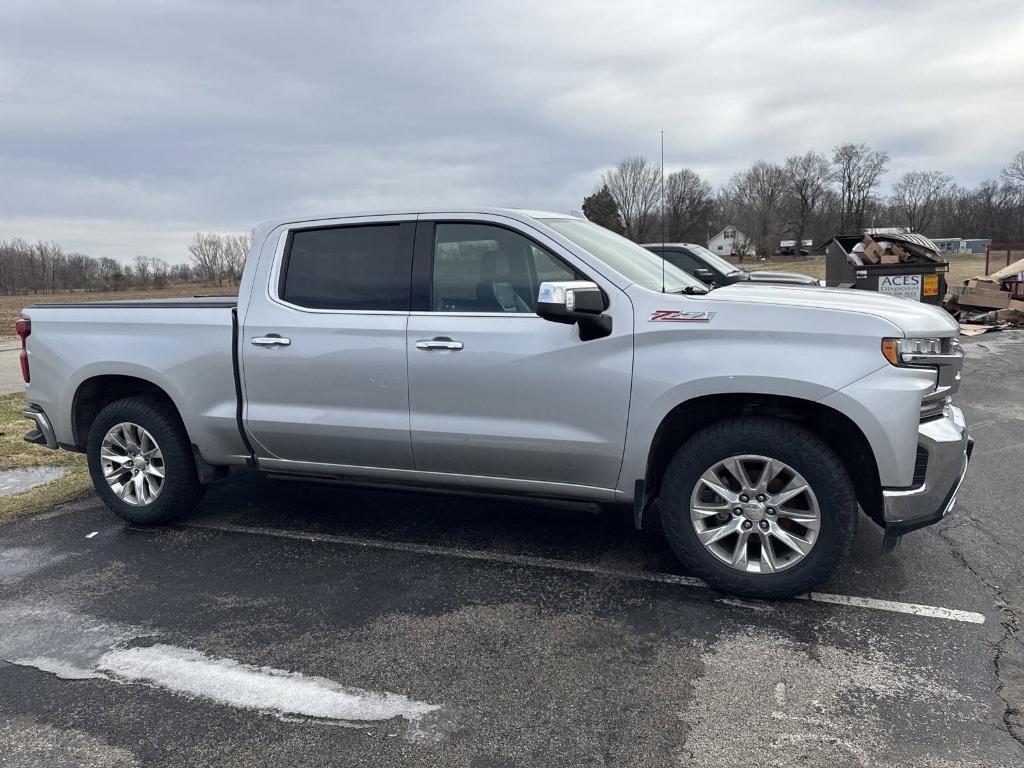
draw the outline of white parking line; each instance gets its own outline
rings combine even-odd
[[[224,523],[190,522],[184,527],[230,533],[236,533],[316,543],[327,543],[439,556],[592,574],[627,580],[658,583],[697,588],[709,588],[706,583],[698,578],[657,572],[637,572],[557,559],[405,542],[399,542],[340,535],[299,532]],[[797,596],[798,600],[854,607],[969,623],[984,624],[985,616],[979,613],[926,605],[863,597],[812,592]]]

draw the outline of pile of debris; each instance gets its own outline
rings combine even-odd
[[[853,246],[852,251],[854,262],[859,265],[893,264],[908,263],[912,264],[925,263],[931,263],[935,261],[935,255],[934,245],[922,238],[915,239],[907,235],[900,235],[901,242],[897,243],[884,239],[880,241],[874,240],[870,234],[865,234],[862,241]]]
[[[976,335],[993,329],[1015,326],[1024,327],[1024,258],[990,275],[984,275],[969,279],[961,286],[953,287],[945,297],[944,306],[961,324],[961,332],[965,335]]]

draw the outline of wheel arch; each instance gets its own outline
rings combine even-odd
[[[882,495],[877,463],[869,441],[857,424],[838,410],[814,401],[794,397],[753,393],[724,393],[700,396],[681,403],[668,412],[657,427],[649,447],[644,480],[644,496],[638,524],[645,528],[650,522],[650,506],[659,497],[662,479],[671,459],[688,438],[701,429],[726,418],[752,415],[772,417],[803,424],[834,450],[848,471],[856,489],[858,503],[875,523],[882,524]]]
[[[135,376],[122,374],[101,374],[83,380],[77,387],[73,396],[71,418],[74,449],[82,452],[86,451],[89,431],[95,419],[102,409],[111,403],[130,397],[141,396],[148,396],[164,402],[173,412],[185,429],[180,410],[174,400],[165,389],[149,380]]]

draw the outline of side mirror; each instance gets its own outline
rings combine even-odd
[[[558,282],[542,282],[539,288],[536,310],[537,315],[549,321],[567,324],[578,324],[581,340],[586,341],[610,335],[612,328],[612,319],[603,313],[607,307],[603,292],[595,283],[587,281],[562,281]]]
[[[693,276],[705,283],[710,283],[714,281],[715,275],[710,269],[704,268],[695,268],[693,274]]]

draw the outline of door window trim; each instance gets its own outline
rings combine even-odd
[[[400,216],[393,219],[388,218],[356,221],[344,220],[327,223],[300,223],[286,225],[278,239],[266,289],[266,297],[270,302],[296,311],[313,314],[360,315],[409,315],[411,308],[412,274],[414,243],[417,222],[416,217]],[[405,308],[380,310],[336,309],[307,307],[286,300],[280,294],[293,235],[297,232],[388,225],[399,227],[399,247],[391,287],[392,291],[404,288],[403,295]],[[407,274],[405,286],[401,278]]]
[[[453,317],[503,317],[514,318],[533,317],[542,319],[534,312],[433,311],[433,262],[436,245],[436,224],[485,225],[507,230],[524,238],[561,264],[581,275],[583,279],[595,283],[605,295],[606,303],[609,298],[600,283],[587,276],[585,272],[567,261],[530,234],[513,226],[485,219],[451,218],[443,217],[418,219],[412,270],[413,281],[412,288],[411,314],[416,316]]]

